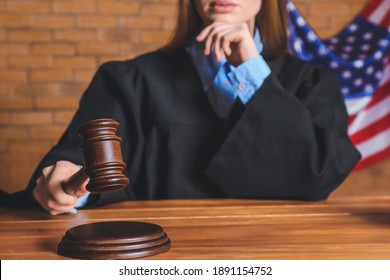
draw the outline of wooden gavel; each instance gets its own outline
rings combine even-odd
[[[83,151],[84,159],[84,167],[82,168],[62,184],[64,191],[69,194],[75,194],[80,188],[83,183],[89,178],[89,181],[86,188],[89,192],[98,194],[116,191],[125,188],[129,183],[129,179],[122,173],[126,165],[123,161],[120,144],[122,139],[116,135],[117,130],[120,124],[114,120],[105,118],[90,121],[79,127],[77,131],[78,135],[82,137],[83,141],[80,147]]]
[[[85,224],[79,225],[67,230],[57,248],[58,254],[68,257],[82,259],[127,259],[144,257],[159,254],[169,250],[171,246],[171,242],[163,228],[155,224],[130,221],[113,221]],[[122,139],[115,134],[120,124],[112,119],[96,119],[88,122],[78,128],[77,132],[84,140],[80,147],[83,151],[84,157],[84,167],[63,183],[62,188],[69,194],[75,194],[86,180],[90,179],[86,189],[92,193],[105,193],[122,189],[128,185],[129,179],[122,174],[125,164],[122,159],[120,144]]]

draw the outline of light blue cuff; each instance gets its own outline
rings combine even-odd
[[[90,193],[89,191],[86,195],[79,197],[75,205],[75,208],[80,208],[87,205],[88,199],[90,195]]]
[[[230,71],[227,75],[233,87],[236,89],[238,96],[244,105],[249,101],[256,92],[262,85],[265,79],[270,75],[271,71],[268,65],[265,61],[263,57],[260,55],[241,64],[237,67],[230,65]]]

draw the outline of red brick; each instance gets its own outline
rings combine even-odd
[[[124,42],[128,44],[130,44],[133,42],[138,42],[139,35],[139,31],[137,30],[125,29],[100,29],[102,30],[98,30],[97,37],[98,41],[105,42]]]
[[[43,16],[44,15],[40,16],[36,16],[32,17],[31,21],[31,25],[35,28],[40,27],[45,28],[50,27],[51,29],[64,28],[69,28],[74,26],[75,22],[74,17],[70,16],[51,15],[47,15]]]
[[[116,54],[118,51],[118,45],[114,43],[79,43],[77,49],[78,53],[85,55],[98,54]]]
[[[6,34],[4,29],[0,29],[0,41],[4,41],[6,38]]]
[[[47,83],[41,84],[37,83],[31,84],[19,84],[15,86],[11,91],[17,95],[26,96],[50,96],[58,93],[59,89],[58,83],[51,83],[53,84]]]
[[[85,28],[90,27],[113,27],[117,26],[118,22],[118,21],[117,17],[113,16],[103,16],[105,17],[93,15],[89,16],[85,15],[86,16],[80,16],[77,20],[77,26]]]
[[[66,95],[70,95],[77,96],[79,99],[81,95],[86,89],[88,84],[84,83],[77,83],[76,82],[69,84],[70,83],[60,84],[59,83],[58,92],[59,94]]]
[[[9,118],[10,120],[9,113],[7,112],[1,112],[0,110],[0,124],[3,124],[4,125],[9,123]]]
[[[55,124],[59,124],[68,125],[73,117],[75,113],[75,110],[63,110],[59,111],[59,110],[54,112],[54,118],[53,120]]]
[[[328,15],[332,16],[337,15],[344,15],[349,14],[350,8],[348,4],[344,3],[340,2],[342,3],[318,3],[315,5],[311,5],[309,9],[309,14],[312,16],[323,16]]]
[[[19,191],[25,189],[30,178],[34,170],[36,165],[35,165],[29,164],[31,165],[22,166],[18,166],[18,168],[14,168],[10,169],[9,178],[8,177],[9,183],[9,185],[12,186],[12,189],[8,189],[9,192]]]
[[[175,17],[177,10],[175,6],[166,4],[145,4],[144,6],[143,4],[141,11],[141,15],[150,16],[170,17]]]
[[[64,69],[60,68],[58,69],[38,70],[32,70],[30,76],[30,80],[33,82],[51,82],[72,81],[73,76],[72,74],[72,70],[70,69]]]
[[[329,17],[307,16],[306,19],[311,26],[312,26],[313,30],[317,30],[321,28],[329,28],[330,26],[330,21]]]
[[[74,1],[68,1],[70,0],[65,1],[61,1],[55,0],[57,1],[53,1],[53,10],[55,13],[62,14],[70,14],[68,13],[76,14],[91,13],[95,12],[96,8],[96,6],[95,2],[91,1],[78,1],[80,0]]]
[[[50,57],[46,56],[33,56],[29,55],[27,56],[23,56],[17,55],[19,56],[11,56],[7,58],[7,65],[11,68],[42,68],[49,67],[51,63],[51,61]]]
[[[96,68],[96,59],[92,57],[77,57],[71,56],[73,57],[57,57],[53,59],[53,67],[58,68],[70,68],[74,69],[87,68]]]
[[[159,29],[161,25],[161,20],[160,18],[149,16],[151,17],[143,16],[138,16],[136,17],[127,17],[123,19],[123,25],[130,28],[150,29]]]
[[[175,18],[171,18],[167,19],[163,19],[162,26],[163,30],[167,30],[170,31],[174,30],[175,26],[176,26],[176,22],[177,22]]]
[[[30,130],[32,140],[33,139],[45,139],[58,140],[63,133],[65,129],[65,127],[63,126],[46,126],[44,127],[32,127]]]
[[[3,82],[26,82],[27,80],[27,72],[23,70],[0,70],[0,81]]]
[[[73,55],[75,52],[75,46],[71,44],[61,43],[37,43],[32,46],[32,51],[31,49],[32,54],[37,55],[45,55],[49,54],[56,55]]]
[[[34,101],[34,107],[38,109],[72,109],[77,108],[79,101],[79,97],[75,96],[50,96],[52,97],[44,96],[46,97],[40,96],[42,97],[36,97]]]
[[[0,14],[0,26],[5,27],[13,27],[11,28],[18,27],[30,27],[30,17],[27,15],[4,14]]]
[[[31,97],[13,96],[5,98],[0,102],[0,109],[7,110],[13,110],[28,109],[32,109],[32,102]]]
[[[21,14],[31,14],[48,13],[50,10],[50,2],[27,1],[7,1],[6,10],[6,11],[10,13]]]
[[[69,29],[65,29],[63,30],[55,30],[54,33],[54,40],[65,42],[63,41],[75,42],[92,41],[96,41],[96,31],[92,30],[81,30]]]
[[[170,39],[171,33],[172,32],[162,31],[142,31],[140,39],[142,43],[151,44],[157,44],[162,45],[168,42],[169,37]]]
[[[24,155],[6,154],[0,154],[0,164],[3,166],[7,165],[9,166],[27,165],[31,165],[31,157],[28,155]]]
[[[0,69],[4,68],[2,69],[6,68],[6,56],[4,55],[0,55]]]
[[[51,34],[49,30],[38,30],[32,29],[30,30],[11,30],[7,32],[7,39],[12,42],[32,42],[30,41],[39,42],[46,42],[51,40]]]
[[[0,152],[6,152],[8,150],[7,141],[0,139]]]
[[[0,55],[6,54],[4,55],[15,54],[27,54],[29,50],[29,46],[25,44],[9,43],[2,43],[0,49]]]
[[[96,71],[95,70],[95,69],[86,70],[80,69],[82,70],[75,70],[75,76],[74,80],[78,82],[80,82],[89,83],[92,79]]]
[[[11,112],[9,118],[9,123],[12,125],[22,125],[26,126],[35,125],[46,125],[52,123],[52,113],[48,112]]]
[[[109,1],[110,2],[99,1],[98,4],[98,10],[100,14],[114,14],[118,15],[123,14],[136,14],[139,12],[140,8],[140,3],[134,2],[123,2],[115,1],[117,2]]]
[[[8,87],[4,84],[0,84],[0,97],[8,97],[8,93],[9,93]]]
[[[9,127],[0,127],[0,134],[3,140],[4,139],[24,139],[28,138],[29,134],[28,128]]]
[[[9,143],[8,144],[8,148],[9,152],[17,154],[29,154],[46,153],[52,146],[52,142],[47,140],[15,140]]]

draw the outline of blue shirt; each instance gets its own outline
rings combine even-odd
[[[191,57],[197,71],[202,82],[203,88],[207,95],[217,115],[222,119],[227,119],[229,116],[234,103],[238,99],[245,105],[262,85],[265,79],[270,75],[271,71],[269,67],[261,55],[263,47],[259,31],[256,28],[254,39],[256,45],[259,52],[258,56],[243,63],[236,67],[232,65],[224,57],[220,62],[216,61],[214,55],[204,56],[204,44],[199,42],[193,42],[186,48]]]

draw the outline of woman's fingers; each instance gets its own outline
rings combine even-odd
[[[233,50],[232,46],[234,46],[234,50],[238,52],[236,56],[239,60],[238,63],[241,63],[246,60],[245,53],[248,49],[254,49],[250,52],[252,57],[252,53],[257,53],[257,50],[253,41],[253,39],[250,33],[247,25],[243,23],[234,24],[230,23],[215,22],[210,25],[204,28],[195,39],[200,42],[204,42],[204,54],[209,55],[214,52],[216,60],[219,61],[225,56],[228,57],[232,55]],[[240,61],[241,56],[243,61]]]
[[[35,188],[33,190],[33,195],[39,204],[52,215],[56,215],[62,213],[70,212],[73,208],[77,201],[77,195],[69,195],[65,193],[62,187],[62,183],[73,174],[79,170],[78,166],[70,162],[66,161],[59,161],[54,164],[50,166],[46,167],[42,171],[42,175],[37,179]],[[84,184],[81,188],[85,188]],[[82,194],[85,191],[81,191]]]

